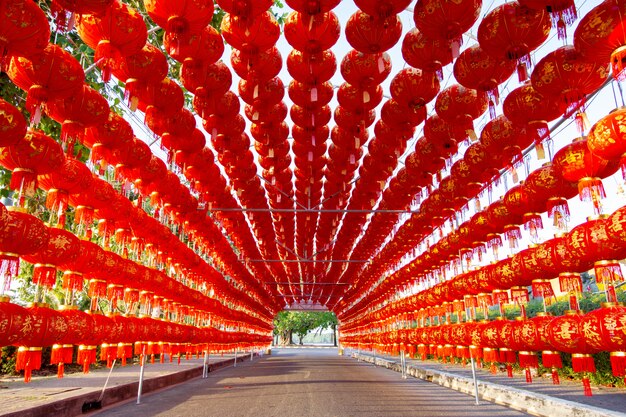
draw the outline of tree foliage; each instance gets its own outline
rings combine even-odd
[[[274,334],[278,335],[281,340],[281,344],[291,344],[293,340],[291,336],[295,335],[299,336],[300,340],[308,333],[313,330],[319,328],[323,329],[334,328],[337,324],[337,319],[334,313],[328,312],[306,312],[282,311],[276,317],[274,321]]]

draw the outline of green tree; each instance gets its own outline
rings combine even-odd
[[[279,344],[284,345],[293,344],[293,335],[298,335],[302,345],[302,339],[311,331],[317,328],[324,329],[331,328],[336,332],[337,319],[334,313],[328,312],[304,312],[282,311],[276,317],[274,321],[274,334],[279,337]],[[336,346],[336,337],[334,341]]]

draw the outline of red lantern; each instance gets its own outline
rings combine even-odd
[[[606,303],[600,308],[584,315],[582,319],[582,325],[584,329],[591,329],[598,330],[597,332],[589,331],[584,333],[586,344],[596,349],[603,351],[609,351],[613,374],[618,377],[626,377],[626,332],[623,331],[626,327],[626,307],[615,303]]]
[[[28,335],[30,330],[29,323],[32,323],[33,317],[27,309],[16,304],[10,303],[8,297],[3,295],[4,296],[0,296],[0,346],[6,346],[16,344],[25,339]]]
[[[434,73],[424,72],[418,69],[410,68],[405,68],[396,75],[393,79],[390,86],[390,91],[392,96],[396,101],[409,107],[415,109],[423,106],[438,95],[440,88],[439,82]]]
[[[4,2],[0,7],[0,67],[3,71],[6,66],[6,58],[13,56],[32,56],[42,51],[48,44],[50,37],[50,28],[45,14],[36,3],[26,0],[17,0],[9,2]]]
[[[227,13],[246,19],[251,19],[267,11],[273,3],[272,0],[216,0],[219,7]],[[295,7],[291,6],[292,8],[296,9]]]
[[[0,147],[7,147],[15,144],[26,135],[26,122],[21,112],[9,103],[1,99],[0,100]]]
[[[344,57],[341,63],[341,73],[345,81],[350,84],[361,87],[374,86],[382,83],[387,78],[391,71],[391,57],[386,53],[374,53],[376,54],[363,53],[353,49]]]
[[[378,53],[386,51],[396,44],[401,37],[402,29],[402,24],[399,17],[395,15],[382,19],[366,14],[359,10],[352,15],[348,20],[345,31],[348,42],[354,49],[364,53]]]
[[[566,181],[578,183],[580,200],[591,201],[596,212],[600,214],[600,200],[606,196],[602,182],[602,176],[610,165],[608,161],[597,156],[590,151],[587,145],[587,140],[583,138],[579,138],[570,144],[565,146],[556,153],[553,159],[555,167],[559,173]]]
[[[17,86],[28,92],[26,107],[31,113],[31,121],[38,125],[41,114],[41,104],[51,99],[67,98],[76,93],[82,87],[84,79],[84,72],[79,62],[69,53],[56,45],[50,44],[41,53],[36,55],[31,59],[20,57],[13,57],[7,74]]]
[[[527,71],[531,63],[529,54],[540,46],[548,38],[550,31],[550,21],[546,11],[526,8],[516,1],[503,4],[495,8],[485,16],[478,29],[477,38],[483,50],[498,60],[518,61],[518,75],[520,82],[527,79]]]
[[[102,15],[82,15],[77,21],[78,33],[85,43],[95,50],[94,60],[102,72],[103,81],[108,82],[113,69],[117,69],[122,57],[139,53],[147,42],[147,30],[142,16],[137,12],[119,1],[115,1]]]
[[[180,36],[195,32],[199,32],[207,26],[212,21],[214,10],[214,6],[212,2],[207,2],[199,0],[183,0],[174,2],[165,0],[145,0],[144,3],[146,10],[155,23],[167,31]]]
[[[272,14],[268,11],[256,17],[251,21],[235,16],[225,15],[221,24],[221,32],[226,42],[235,48],[251,54],[257,53],[268,49],[275,45],[280,35],[280,28]]]
[[[67,147],[67,153],[73,156],[73,146],[77,138],[82,144],[84,135],[85,128],[101,124],[107,121],[110,112],[107,100],[95,90],[85,84],[80,92],[70,97],[66,98],[49,101],[46,106],[45,112],[54,120],[62,124],[61,133],[61,138],[63,142]]]
[[[202,31],[191,33],[181,38],[181,37],[174,33],[166,32],[163,38],[163,46],[172,58],[182,63],[189,59],[193,60],[199,66],[206,65],[214,63],[220,59],[224,51],[224,42],[218,31],[211,26],[207,26]]]
[[[20,193],[20,199],[25,195],[32,196],[37,185],[37,175],[43,175],[51,172],[59,168],[62,164],[64,160],[63,152],[59,144],[52,139],[41,132],[34,130],[30,130],[16,145],[0,149],[0,162],[4,167],[13,171],[11,179],[10,187]],[[24,201],[20,201],[20,206]]]
[[[355,0],[356,6],[365,13],[374,16],[385,18],[399,13],[406,9],[410,4],[412,0],[394,0],[382,3],[382,2],[375,0]]]
[[[165,55],[157,48],[150,44],[146,44],[142,50],[132,55],[124,56],[121,60],[118,67],[113,69],[113,75],[120,81],[126,84],[133,83],[139,80],[150,83],[156,83],[167,77],[169,69]]]
[[[451,45],[449,41],[428,38],[416,28],[412,28],[406,35],[402,44],[402,55],[407,64],[419,69],[437,74],[439,80],[443,79],[442,67],[447,65],[452,62],[453,58]]]
[[[534,88],[541,94],[558,98],[568,106],[566,114],[571,115],[580,108],[578,120],[580,130],[584,125],[583,113],[587,95],[597,90],[608,78],[608,67],[605,63],[597,64],[586,61],[582,55],[572,46],[563,46],[545,56],[536,66],[532,73],[531,80]]]
[[[557,28],[559,39],[567,39],[566,26],[571,26],[577,18],[576,6],[573,0],[520,0],[520,3],[525,6],[533,9],[547,11],[551,17],[553,27]]]
[[[234,71],[242,78],[250,82],[254,82],[259,83],[267,81],[279,75],[282,65],[282,58],[278,48],[274,47],[256,54],[250,54],[234,49],[231,55],[231,65]]]
[[[503,107],[503,112],[505,116],[515,124],[521,127],[529,126],[527,127],[537,132],[535,137],[538,156],[540,160],[545,158],[545,154],[542,141],[550,137],[548,123],[562,115],[566,109],[566,105],[561,101],[551,96],[547,96],[539,93],[532,85],[528,83],[511,91],[504,100]]]
[[[307,54],[294,50],[287,56],[287,68],[290,75],[296,80],[302,82],[307,82],[317,84],[330,80],[335,73],[337,68],[336,56],[330,50],[326,50],[318,54]]]
[[[486,93],[471,89],[469,89],[457,84],[444,89],[437,97],[435,107],[438,115],[447,122],[457,125],[455,128],[464,133],[464,137],[457,137],[458,142],[468,137],[475,141],[476,137],[473,124],[473,120],[478,118],[487,110],[488,104],[488,98]]]
[[[613,77],[623,82],[625,75],[625,61],[624,57],[626,48],[624,18],[625,6],[624,2],[610,1],[604,1],[593,9],[582,18],[577,27],[574,36],[574,44],[576,48],[588,61],[592,61],[602,67],[609,61],[611,64]]]
[[[626,179],[626,143],[624,135],[626,131],[626,110],[622,109],[617,109],[598,121],[591,129],[587,138],[587,144],[591,152],[601,158],[609,160],[620,160],[623,177]]]
[[[332,47],[336,43],[339,38],[340,32],[340,26],[337,16],[332,12],[308,15],[295,12],[290,13],[285,22],[284,31],[285,38],[293,48],[302,52],[312,54],[317,54]]]
[[[417,3],[414,8],[414,19],[416,27],[428,37],[448,41],[452,41],[452,53],[453,57],[458,57],[462,41],[462,35],[472,27],[477,20],[479,16],[482,3],[480,0],[441,1],[435,0],[425,0]]]
[[[302,13],[306,13],[312,15],[321,13],[325,13],[331,10],[337,6],[340,2],[340,0],[286,0],[286,3],[292,8],[297,11]]]
[[[457,81],[464,87],[486,92],[489,97],[489,105],[491,117],[495,118],[495,105],[499,103],[499,97],[498,86],[504,82],[511,76],[515,69],[514,62],[505,60],[497,59],[487,54],[479,45],[475,45],[462,52],[456,60],[454,66],[454,75]]]
[[[72,362],[73,350],[73,345],[79,345],[91,338],[94,331],[94,321],[91,315],[79,310],[75,306],[65,305],[59,309],[60,314],[64,317],[68,325],[67,331],[63,337],[57,340],[53,347],[50,362],[58,364],[58,373],[59,377],[63,377],[64,364]],[[85,363],[80,361],[80,349],[78,363],[85,365]],[[89,363],[86,363],[88,371]]]

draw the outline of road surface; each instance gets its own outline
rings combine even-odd
[[[423,381],[411,378],[403,380],[398,373],[338,355],[336,349],[285,349],[272,351],[272,355],[209,374],[209,379],[197,379],[157,392],[142,397],[142,404],[136,405],[135,401],[102,410],[97,417],[162,416],[204,417],[208,416],[225,417],[303,417],[310,416],[339,417],[390,417],[394,416],[497,417],[527,415],[508,408],[485,402],[476,407],[473,397]]]

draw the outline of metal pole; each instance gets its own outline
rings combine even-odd
[[[234,366],[235,367],[237,367],[237,355],[238,351],[236,347],[235,351]]]
[[[203,374],[202,378],[205,379],[208,377],[208,367],[209,355],[208,350],[209,349],[205,350],[203,368]]]
[[[475,394],[475,401],[476,405],[479,405],[479,395],[477,382],[476,371],[476,366],[474,357],[471,354],[471,348],[470,350],[471,363],[472,371],[472,375],[474,384]]]
[[[255,350],[251,349],[250,355],[250,359],[251,363],[253,361],[253,357],[254,351]]]
[[[141,358],[141,363],[140,374],[138,390],[137,400],[136,404],[139,405],[141,402],[141,398],[143,386],[144,375],[146,358],[145,359],[146,349],[146,345],[144,344],[143,346]]]

